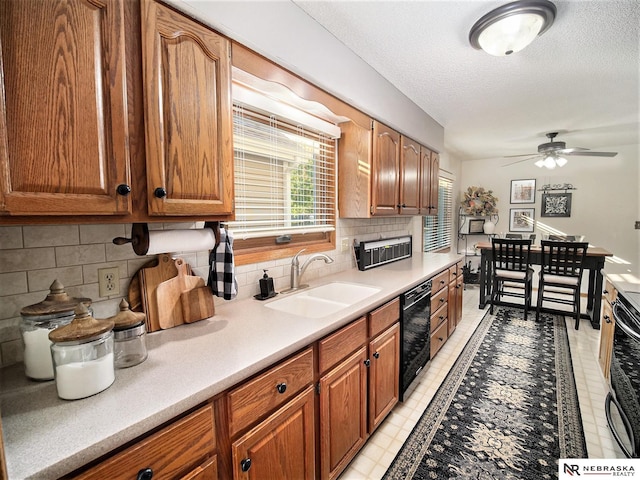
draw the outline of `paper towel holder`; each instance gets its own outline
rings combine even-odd
[[[113,239],[113,243],[117,245],[124,245],[131,242],[134,252],[141,257],[148,253],[150,241],[149,238],[149,229],[147,223],[133,223],[132,225],[131,238],[121,237],[117,237]],[[220,222],[216,221],[211,222],[205,222],[204,227],[212,230],[215,237],[215,246],[219,245],[220,241]]]

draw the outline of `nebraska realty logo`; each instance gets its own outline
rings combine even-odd
[[[575,479],[580,477],[592,480],[616,477],[640,478],[640,460],[628,459],[560,459],[558,464],[559,470],[559,479]]]

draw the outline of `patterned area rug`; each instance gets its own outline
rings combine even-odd
[[[538,324],[532,316],[524,322],[523,310],[501,307],[492,315],[486,314],[385,475],[383,479],[468,479],[537,480],[557,478],[557,463],[559,458],[586,458],[587,454],[564,317],[543,313]]]

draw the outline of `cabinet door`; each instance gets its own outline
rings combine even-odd
[[[418,215],[420,208],[420,164],[421,158],[420,149],[420,145],[412,140],[402,136],[401,139],[401,157],[400,180],[400,208],[399,213],[409,215]]]
[[[455,308],[456,318],[456,325],[460,324],[463,314],[463,300],[464,284],[464,280],[462,272],[462,263],[460,263],[458,269],[459,274],[457,278],[455,287],[456,291],[456,304]]]
[[[142,36],[147,168],[147,194],[149,215],[229,215],[233,209],[233,160],[231,94],[230,41],[154,0],[142,0]]]
[[[397,403],[399,398],[400,342],[399,323],[396,324],[370,342],[369,349],[370,354],[369,387],[369,433],[372,433]]]
[[[131,213],[131,201],[128,191],[130,183],[125,69],[123,7],[122,0],[106,1],[49,0],[45,1],[0,1],[0,179],[0,213],[12,215],[102,215]]]
[[[313,479],[315,475],[315,462],[314,397],[314,390],[311,385],[309,388],[235,442],[232,447],[234,479],[278,480],[299,479]]]
[[[320,379],[320,455],[321,479],[335,479],[352,459],[366,441],[367,435],[367,387],[366,346],[364,346]]]
[[[615,327],[611,304],[606,299],[603,303],[600,333],[599,355],[598,357],[599,363],[605,379],[609,380],[610,373],[611,357],[613,346]]]
[[[449,284],[448,293],[448,319],[447,317],[448,325],[448,336],[451,336],[457,325],[458,313],[458,300],[457,302],[458,292],[456,287],[458,282],[454,281]]]
[[[371,215],[394,215],[398,213],[399,195],[400,142],[400,135],[389,127],[374,121],[372,172],[372,202]]]
[[[422,146],[421,151],[421,198],[420,202],[421,206],[420,213],[424,215],[437,215],[438,211],[439,168],[439,155]]]

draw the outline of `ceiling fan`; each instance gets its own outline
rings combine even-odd
[[[507,156],[506,158],[515,157],[528,157],[521,160],[504,165],[505,167],[537,158],[539,160],[534,164],[540,168],[545,167],[553,170],[556,166],[563,167],[567,162],[566,156],[576,155],[583,156],[614,157],[618,152],[595,152],[585,148],[578,147],[566,148],[566,143],[561,141],[553,141],[559,132],[551,132],[546,134],[549,142],[538,145],[538,154],[527,154]]]

